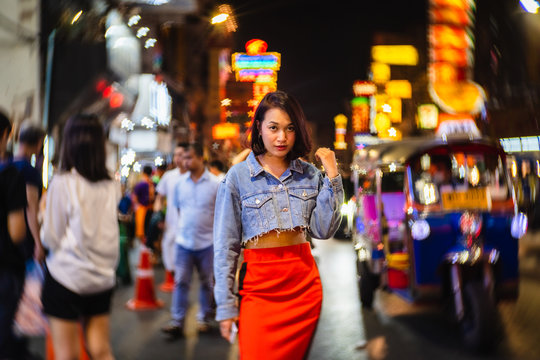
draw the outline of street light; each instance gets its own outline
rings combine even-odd
[[[540,6],[537,1],[533,0],[520,0],[520,3],[524,10],[530,13],[538,14],[537,13]]]
[[[225,22],[228,19],[229,15],[225,13],[221,13],[215,16],[211,19],[211,24],[217,24]]]

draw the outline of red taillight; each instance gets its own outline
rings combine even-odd
[[[461,231],[467,238],[467,245],[470,246],[472,245],[472,240],[478,237],[481,231],[482,221],[481,217],[477,214],[466,212],[460,217],[460,227]]]

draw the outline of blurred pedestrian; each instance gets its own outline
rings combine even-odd
[[[197,326],[200,333],[210,330],[209,323],[214,314],[213,283],[213,228],[215,204],[219,181],[205,168],[203,156],[203,148],[199,143],[189,144],[184,156],[184,163],[189,172],[178,181],[173,201],[175,205],[179,210],[179,222],[176,235],[175,281],[171,304],[171,322],[161,330],[171,339],[177,338],[183,335],[183,328],[189,300],[188,295],[194,266],[200,278],[199,309],[197,316]]]
[[[25,359],[25,349],[13,331],[13,322],[23,290],[25,274],[25,260],[19,245],[24,241],[26,234],[25,210],[26,206],[26,192],[24,179],[21,173],[10,163],[6,161],[7,142],[11,132],[11,123],[5,114],[0,111],[0,359]]]
[[[232,167],[220,186],[217,198],[214,230],[215,236],[215,267],[217,315],[222,336],[230,340],[238,319],[240,357],[244,360],[257,359],[302,359],[306,357],[319,317],[322,300],[322,289],[319,275],[305,232],[318,239],[330,238],[339,227],[343,192],[341,176],[338,171],[334,152],[326,148],[320,148],[314,153],[326,170],[326,177],[315,166],[298,159],[311,151],[311,143],[302,109],[293,97],[281,91],[267,93],[256,110],[252,127],[251,151],[246,160]],[[238,258],[243,246],[244,257],[239,276],[239,302],[233,291]]]
[[[174,256],[176,229],[178,222],[178,210],[174,203],[173,198],[177,183],[187,170],[184,165],[184,154],[188,145],[187,143],[178,143],[174,149],[173,160],[174,168],[165,172],[156,188],[156,197],[154,205],[154,217],[162,217],[163,209],[165,208],[164,232],[161,245],[162,253],[162,258],[165,269],[172,273],[174,272]]]
[[[215,175],[218,179],[220,181],[224,179],[226,171],[225,166],[222,161],[216,159],[210,162],[208,167],[210,172]]]
[[[119,255],[119,235],[117,219],[117,208],[120,198],[120,185],[112,179],[105,165],[105,138],[102,126],[96,115],[79,114],[70,118],[65,125],[61,150],[59,172],[53,176],[48,191],[41,239],[50,252],[46,259],[47,269],[42,294],[44,313],[48,316],[56,359],[75,359],[79,357],[79,339],[78,330],[79,322],[83,327],[87,349],[92,359],[113,359],[109,336],[109,324],[111,300],[115,283],[115,272]]]
[[[168,169],[168,165],[166,161],[164,161],[159,165],[158,165],[153,173],[152,178],[152,182],[154,183],[154,187],[156,187],[160,181],[161,181],[162,177],[167,170]]]
[[[39,224],[38,220],[39,204],[42,193],[42,177],[40,172],[36,167],[32,165],[32,157],[39,158],[42,149],[45,132],[41,127],[31,123],[24,123],[19,130],[18,143],[18,148],[14,156],[13,163],[22,174],[25,182],[26,188],[27,203],[26,212],[28,226],[26,239],[23,244],[23,249],[26,259],[36,259],[39,263],[43,262],[45,256],[39,233]]]
[[[154,184],[151,178],[153,169],[151,165],[144,165],[140,180],[133,188],[132,194],[135,217],[135,236],[139,238],[139,240],[151,249],[153,249],[153,244],[147,244],[145,234],[148,223],[151,215],[154,199],[154,195],[155,189]]]

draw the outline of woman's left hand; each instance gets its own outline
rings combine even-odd
[[[337,163],[334,151],[328,148],[319,148],[315,153],[315,157],[320,160],[327,174],[328,178],[334,178],[339,175],[337,167]]]

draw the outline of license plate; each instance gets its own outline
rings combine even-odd
[[[462,209],[479,209],[488,210],[490,207],[490,203],[486,188],[477,188],[464,191],[445,192],[441,194],[442,204],[443,208],[447,210]]]

